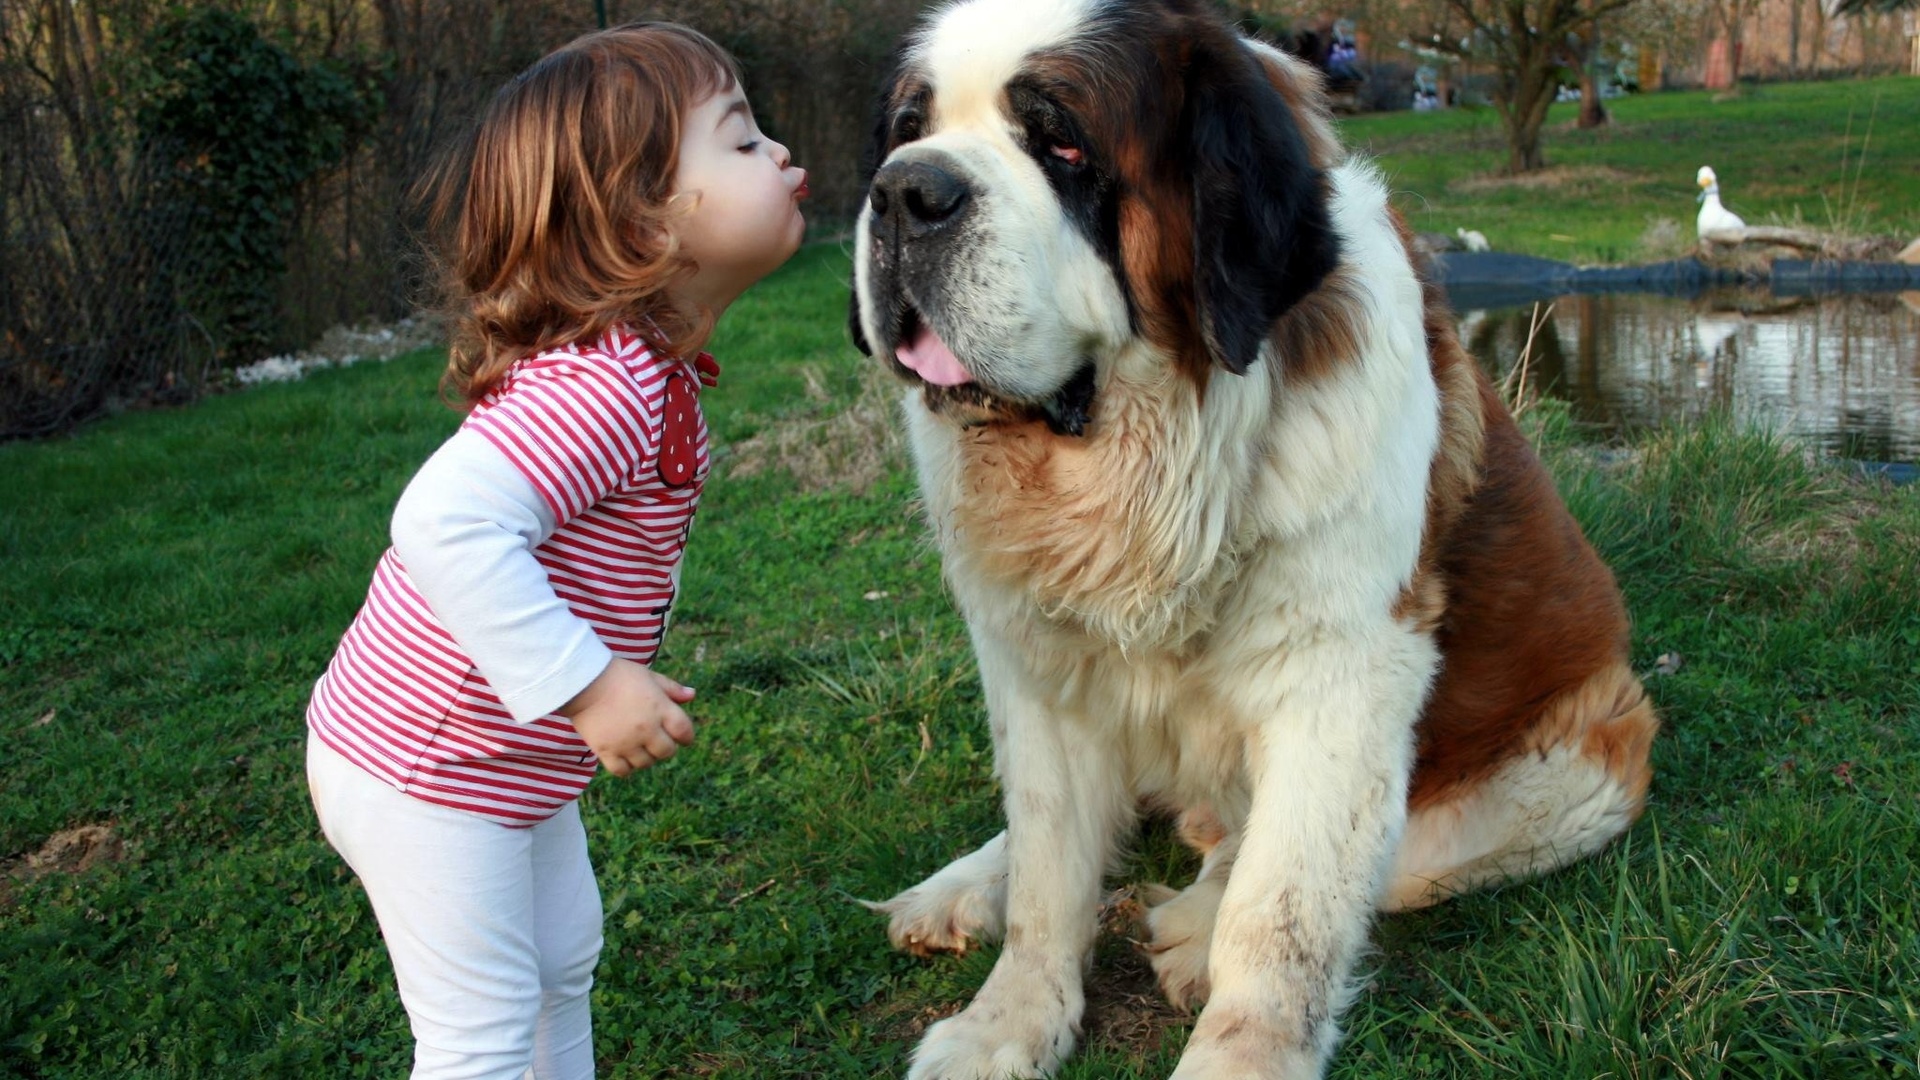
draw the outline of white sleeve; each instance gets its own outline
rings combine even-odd
[[[413,583],[516,720],[525,723],[548,714],[574,697],[605,669],[613,655],[585,620],[574,614],[556,594],[533,551],[558,528],[549,505],[501,451],[476,432],[461,429],[421,467],[397,503],[391,526],[394,549]]]

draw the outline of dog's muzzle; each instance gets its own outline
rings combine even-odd
[[[875,175],[869,190],[869,293],[859,300],[874,314],[882,340],[871,342],[873,353],[901,377],[921,385],[927,409],[967,426],[996,422],[1041,420],[1056,434],[1081,436],[1090,422],[1096,390],[1095,368],[1090,360],[1082,364],[1071,379],[1043,401],[1014,399],[979,381],[950,386],[933,385],[900,362],[895,351],[925,325],[944,326],[965,313],[948,310],[943,281],[948,267],[964,255],[978,194],[963,167],[943,153],[932,151],[887,163]]]

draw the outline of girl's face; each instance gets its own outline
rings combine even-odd
[[[808,195],[805,171],[792,166],[788,149],[762,135],[739,87],[717,94],[692,109],[684,121],[673,193],[696,198],[693,211],[679,222],[681,247],[699,267],[687,289],[691,298],[718,313],[749,286],[783,263],[798,248],[806,226],[797,204]]]

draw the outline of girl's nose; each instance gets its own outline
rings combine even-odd
[[[779,167],[784,170],[791,165],[791,153],[785,145],[774,141],[772,145],[772,152]]]

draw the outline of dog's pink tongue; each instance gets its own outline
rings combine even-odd
[[[911,341],[903,344],[895,351],[900,362],[915,372],[928,383],[941,386],[954,386],[971,382],[973,377],[945,343],[929,328],[922,326]]]

